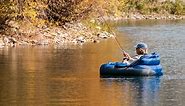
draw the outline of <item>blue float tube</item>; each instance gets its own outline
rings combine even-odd
[[[108,76],[112,77],[116,76],[120,76],[124,77],[129,76],[159,76],[163,75],[163,70],[161,65],[160,64],[160,59],[159,54],[154,53],[150,53],[152,54],[145,55],[140,58],[140,59],[133,63],[129,65],[126,64],[121,62],[110,62],[106,64],[102,64],[100,68],[100,76],[105,77],[103,76]]]

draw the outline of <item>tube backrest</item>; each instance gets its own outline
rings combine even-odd
[[[159,54],[155,53],[150,53],[152,54],[148,54],[140,57],[140,59],[139,59],[135,62],[131,64],[131,66],[142,65],[150,65],[148,66],[153,65],[159,65],[160,63],[160,58]]]

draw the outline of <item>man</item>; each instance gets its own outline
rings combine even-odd
[[[124,55],[123,62],[128,64],[128,65],[136,61],[142,56],[147,54],[148,52],[148,48],[147,44],[143,43],[139,43],[134,47],[136,47],[136,51],[137,55],[136,55],[133,57],[132,57],[127,53],[124,51],[123,52],[123,57]]]

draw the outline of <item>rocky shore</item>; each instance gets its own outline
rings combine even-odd
[[[107,17],[107,16],[102,17],[106,20],[113,21],[132,20],[181,20],[185,19],[185,15],[179,15],[165,14],[160,14],[152,13],[154,14],[145,15],[138,13],[124,13],[120,16],[111,16]],[[101,18],[100,20],[102,20]]]
[[[0,47],[9,46],[14,47],[20,45],[81,45],[87,42],[89,42],[98,43],[100,40],[105,39],[112,37],[114,37],[113,35],[105,31],[97,30],[92,30],[81,23],[69,24],[64,25],[66,26],[58,27],[50,27],[46,26],[38,27],[29,27],[25,25],[20,25],[14,21],[10,21],[8,24],[9,28],[0,36]]]
[[[37,27],[29,25],[28,23],[20,24],[14,21],[10,21],[7,23],[8,27],[0,35],[0,47],[9,46],[14,47],[20,45],[81,45],[87,42],[90,42],[97,43],[103,39],[108,39],[106,38],[114,37],[115,36],[105,31],[102,31],[101,28],[97,29],[92,29],[87,27],[83,24],[79,22],[71,24],[67,24],[61,27],[55,26],[57,27],[52,26],[49,27],[45,25],[41,26],[37,26]],[[149,19],[156,20],[172,20],[185,19],[185,16],[173,15],[158,15],[160,14],[143,15],[138,13],[134,13],[126,14],[125,13],[121,16],[119,17],[115,17],[113,16],[100,18],[97,20],[102,21],[108,20],[111,21],[118,21],[123,20],[121,21],[128,20],[144,20]]]

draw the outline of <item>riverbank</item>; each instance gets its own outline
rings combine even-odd
[[[119,21],[130,20],[134,20],[132,21],[137,20],[183,20],[185,19],[185,15],[180,15],[166,14],[162,14],[164,15],[160,14],[154,13],[148,15],[144,15],[139,13],[123,13],[122,15],[118,16],[108,16],[110,17],[106,16],[102,17],[106,20],[111,21]],[[101,20],[103,19],[98,19]]]
[[[21,24],[15,21],[11,21],[7,23],[8,27],[6,28],[4,32],[1,33],[0,42],[0,47],[9,46],[14,47],[20,45],[81,45],[88,42],[94,43],[98,43],[100,41],[114,36],[106,31],[100,30],[103,28],[99,27],[97,29],[93,29],[89,27],[81,22],[71,23],[66,24],[63,26],[49,26],[45,25],[39,26],[33,26],[33,25],[26,22],[21,23]],[[174,20],[185,19],[185,16],[177,15],[173,15],[169,14],[163,15],[158,14],[144,15],[137,13],[132,13],[128,14],[122,13],[124,14],[118,17],[112,16],[106,17],[108,16],[102,17],[104,18],[101,17],[95,20],[96,21],[104,22],[105,20],[108,21],[115,21],[136,20]]]
[[[30,24],[23,22],[25,23],[19,24],[19,23],[14,21],[10,21],[9,23],[8,21],[8,28],[1,34],[0,41],[0,46],[2,47],[6,46],[10,46],[14,47],[20,45],[81,45],[87,42],[97,43],[101,40],[113,37],[113,35],[105,31],[99,30],[94,30],[88,27],[81,23],[80,22],[71,24],[69,23],[63,26],[48,26],[44,25],[39,27],[33,26]]]

